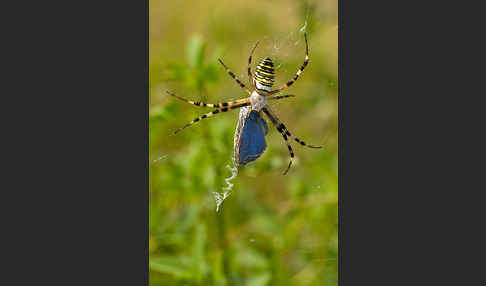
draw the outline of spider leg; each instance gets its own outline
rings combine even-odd
[[[214,104],[205,103],[199,102],[195,102],[178,96],[168,91],[166,91],[168,94],[178,99],[186,102],[190,104],[202,107],[220,108],[223,107],[229,107],[243,103],[249,102],[248,98],[236,100],[234,101],[220,103]]]
[[[295,97],[295,95],[281,95],[279,96],[270,97],[267,99],[272,100],[276,100],[285,98],[290,97]]]
[[[225,65],[221,59],[218,59],[218,60],[223,66],[227,72],[240,86],[242,88],[250,95],[251,95],[251,93],[249,89],[239,80],[229,68]]]
[[[306,46],[306,54],[304,62],[293,78],[281,87],[277,89],[270,92],[268,93],[270,94],[274,94],[280,92],[285,89],[292,85],[298,78],[307,65],[309,60],[308,51],[308,45],[306,33],[304,33],[305,42]]]
[[[311,148],[322,148],[322,146],[316,146],[307,144],[303,141],[290,133],[286,126],[281,122],[273,111],[267,106],[262,110],[265,112],[272,122],[282,134],[284,134],[288,137],[293,139],[301,145],[304,146]],[[271,99],[273,98],[268,98]]]
[[[270,120],[281,134],[282,135],[289,150],[290,154],[290,161],[288,166],[283,175],[287,174],[288,171],[292,163],[294,156],[294,154],[290,144],[288,141],[289,137],[294,139],[297,142],[303,146],[306,146],[312,148],[322,148],[322,146],[316,146],[308,145],[298,138],[290,134],[288,130],[285,126],[273,112],[269,107],[267,104],[262,110],[268,116]]]
[[[248,60],[248,73],[249,81],[251,89],[254,89],[253,76],[251,70],[251,68],[252,56],[255,50],[259,43],[259,41],[258,40],[252,49]]]
[[[287,136],[280,127],[281,124],[279,120],[270,110],[268,106],[266,106],[261,110],[263,110],[265,114],[266,114],[283,137],[288,148],[290,155],[290,159],[289,164],[285,171],[284,171],[283,175],[287,174],[290,168],[293,161],[294,155],[293,151]]]
[[[174,134],[176,134],[182,130],[201,120],[206,118],[211,117],[219,113],[227,112],[227,111],[246,106],[250,105],[250,103],[249,98],[248,98],[244,100],[248,101],[238,104],[214,110],[201,116],[196,118],[185,125],[181,127],[174,132]]]

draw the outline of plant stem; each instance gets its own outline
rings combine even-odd
[[[225,217],[225,212],[223,208],[218,212],[213,212],[216,218],[218,229],[218,242],[219,246],[222,251],[223,255],[223,272],[227,282],[230,277],[230,255],[228,250],[227,231]],[[211,156],[212,160],[212,165],[215,171],[215,182],[214,186],[213,186],[215,190],[219,189],[219,182],[224,180],[221,170],[222,169],[217,167],[222,165],[220,163],[216,158],[219,158],[216,155],[218,152],[211,143],[212,137],[208,129],[203,127],[203,137],[205,141],[208,152]],[[207,102],[207,92],[203,84],[198,90],[201,103],[202,102]]]

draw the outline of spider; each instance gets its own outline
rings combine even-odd
[[[312,148],[320,148],[323,146],[316,146],[308,145],[298,138],[292,135],[287,128],[280,120],[267,104],[267,100],[277,100],[289,97],[293,97],[296,95],[287,95],[271,96],[284,90],[292,85],[298,78],[309,62],[307,37],[305,32],[304,34],[306,49],[306,53],[304,62],[292,79],[278,89],[272,90],[275,73],[272,60],[268,57],[262,60],[256,67],[255,76],[253,76],[251,69],[252,56],[259,43],[258,40],[252,49],[248,61],[248,75],[250,88],[247,88],[223,62],[220,58],[218,61],[222,64],[226,71],[250,96],[246,98],[233,101],[214,104],[198,102],[192,101],[178,96],[168,91],[168,94],[190,104],[202,107],[218,108],[217,109],[194,119],[174,132],[175,134],[182,130],[203,119],[234,109],[240,108],[240,116],[236,130],[234,144],[235,161],[240,165],[244,165],[257,159],[264,151],[266,147],[265,138],[264,138],[268,131],[268,127],[262,115],[263,111],[283,137],[290,154],[290,161],[283,175],[286,175],[292,164],[294,153],[288,139],[294,139],[298,144]]]

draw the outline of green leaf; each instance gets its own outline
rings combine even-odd
[[[215,281],[215,285],[227,285],[227,283],[225,275],[223,269],[223,250],[219,249],[213,252],[213,258],[211,266],[212,276],[213,280]]]
[[[194,69],[198,69],[202,67],[204,56],[205,45],[199,35],[193,35],[188,45],[187,58],[190,67]]]
[[[267,285],[271,278],[271,274],[268,272],[264,272],[264,273],[256,275],[256,276],[249,279],[247,281],[245,284],[247,286],[263,286]]]
[[[241,265],[247,268],[252,269],[266,269],[269,267],[269,263],[264,255],[252,248],[242,246],[239,250],[236,256],[236,261]]]
[[[155,257],[151,256],[149,263],[149,268],[154,271],[167,274],[172,275],[177,278],[191,279],[192,277],[190,265],[187,265],[187,260],[185,261],[178,257],[161,257],[163,256]]]
[[[194,237],[193,252],[193,263],[194,274],[197,281],[201,282],[202,278],[205,276],[208,271],[208,268],[204,257],[205,255],[205,248],[207,236],[205,224],[198,224],[196,227],[196,232]]]

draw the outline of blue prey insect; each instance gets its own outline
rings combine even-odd
[[[266,144],[265,137],[268,132],[268,126],[265,120],[257,111],[253,110],[249,107],[242,107],[240,110],[239,120],[237,126],[234,139],[234,157],[237,164],[244,165],[257,159],[266,149]]]
[[[248,73],[250,89],[245,86],[223,62],[221,59],[218,59],[230,76],[248,93],[250,97],[233,101],[213,104],[192,101],[178,96],[168,91],[168,94],[188,103],[202,107],[218,108],[199,117],[198,117],[175,131],[177,133],[187,127],[203,119],[241,107],[234,140],[234,155],[236,163],[240,165],[244,165],[250,162],[254,161],[262,155],[266,148],[266,144],[265,137],[268,132],[268,126],[262,115],[265,114],[280,133],[284,139],[290,154],[290,161],[286,169],[283,174],[286,175],[293,161],[294,154],[288,138],[293,139],[302,146],[306,146],[312,148],[321,148],[321,146],[316,146],[308,145],[298,138],[292,135],[289,131],[267,104],[267,100],[276,100],[296,96],[294,95],[287,95],[271,96],[284,90],[293,84],[298,78],[309,62],[307,37],[305,32],[304,35],[306,49],[306,53],[304,62],[292,79],[278,89],[272,90],[275,76],[274,64],[270,58],[265,58],[257,65],[254,78],[251,69],[252,56],[259,42],[257,42],[251,51],[248,62]]]

